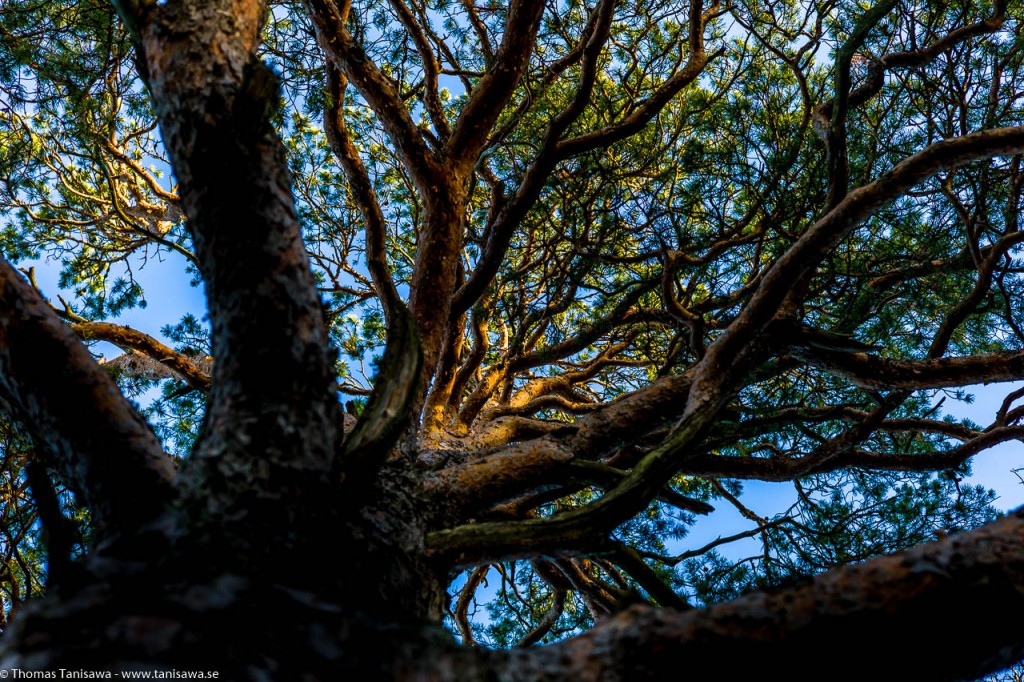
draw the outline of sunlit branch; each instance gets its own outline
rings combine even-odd
[[[183,378],[191,388],[207,392],[212,384],[209,373],[200,368],[193,359],[170,348],[148,335],[126,326],[103,322],[77,321],[68,325],[85,341],[105,341],[118,346],[123,349],[136,351],[171,370],[174,374]]]

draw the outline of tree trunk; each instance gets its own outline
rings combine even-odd
[[[137,541],[134,548],[149,559],[113,557],[95,551],[67,581],[51,586],[51,596],[23,607],[9,625],[0,669],[44,670],[77,669],[118,671],[140,669],[218,670],[222,679],[410,679],[452,641],[438,627],[445,586],[426,560],[423,548],[423,506],[408,492],[413,483],[397,466],[390,465],[371,501],[352,509],[341,502],[308,508],[292,529],[268,523],[265,536],[254,540],[226,534],[217,538],[205,527],[198,538],[188,534],[180,514],[171,512],[164,523],[178,529],[179,537],[150,536],[148,547]]]
[[[255,0],[174,3],[122,2],[118,6],[133,35],[180,187],[209,301],[215,364],[206,417],[198,444],[171,480],[152,481],[153,434],[131,421],[97,458],[105,473],[97,498],[122,488],[143,502],[143,521],[126,525],[122,508],[100,520],[119,527],[118,542],[97,546],[71,576],[50,587],[51,597],[22,609],[7,633],[3,667],[30,670],[168,668],[218,670],[225,679],[336,678],[347,670],[360,679],[387,678],[411,645],[423,646],[437,636],[427,622],[439,623],[445,587],[424,552],[429,506],[417,498],[420,487],[404,458],[393,459],[357,485],[344,486],[344,466],[354,455],[343,448],[342,419],[325,325],[294,208],[284,149],[268,120],[279,96],[277,78],[255,55],[267,5]],[[29,303],[12,308],[10,328],[48,337],[61,327],[46,304],[8,273],[9,289]],[[55,420],[56,441],[75,429],[115,434],[101,412],[94,423]],[[93,370],[90,381],[120,399],[116,388],[82,348],[68,362]],[[393,443],[382,436],[361,443],[360,461],[381,465]],[[8,397],[30,397],[33,391],[14,382],[7,389]],[[122,399],[110,408],[118,419],[135,411]],[[119,478],[108,450],[125,451]],[[73,469],[79,456],[70,452],[56,463]],[[54,343],[74,348],[67,329]],[[173,464],[163,456],[160,468],[170,480]],[[90,468],[82,486],[95,484]],[[27,400],[28,418],[40,421]]]

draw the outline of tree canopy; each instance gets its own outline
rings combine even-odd
[[[1023,437],[1024,307],[1020,214],[1024,184],[1024,6],[1019,2],[596,0],[165,0],[0,0],[0,487],[1,664],[29,669],[68,664],[121,668],[214,662],[241,679],[281,676],[306,651],[305,672],[382,671],[398,679],[639,679],[718,659],[741,671],[803,660],[808,668],[841,658],[853,675],[889,655],[930,680],[978,677],[1024,658],[1024,637],[999,625],[1024,602],[1024,514],[999,512],[992,491],[965,483],[973,459]],[[140,283],[139,270],[165,269],[167,286],[201,287],[208,305],[145,331],[123,323],[135,308],[161,306],[167,290]],[[999,409],[979,423],[953,416],[981,383],[1006,395]],[[768,515],[745,494],[764,481],[791,484],[789,500]],[[59,292],[40,287],[30,265],[59,269]],[[276,623],[245,624],[265,597]],[[371,657],[364,637],[391,642],[393,656]],[[717,529],[722,509],[734,509],[744,526]]]

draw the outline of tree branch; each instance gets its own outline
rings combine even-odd
[[[691,0],[689,15],[689,34],[688,38],[689,54],[683,67],[663,83],[647,98],[641,102],[622,120],[597,130],[585,133],[569,139],[559,141],[556,147],[559,158],[567,158],[610,145],[640,131],[684,88],[695,81],[709,61],[718,55],[708,55],[705,50],[703,33],[707,15],[703,12],[703,0]],[[708,11],[713,12],[717,3]]]
[[[423,31],[409,7],[403,0],[389,0],[399,19],[406,31],[412,39],[420,56],[423,70],[423,101],[431,121],[441,140],[445,141],[452,134],[439,95],[438,75],[440,66]]]
[[[345,26],[349,8],[347,4],[341,7],[331,0],[306,0],[304,4],[314,22],[321,47],[326,55],[360,92],[379,119],[398,150],[412,178],[423,196],[429,196],[437,173],[444,172],[427,146],[401,96],[384,73],[373,63]]]
[[[819,368],[831,374],[844,377],[859,387],[876,390],[933,389],[968,385],[979,383],[994,383],[1024,380],[1024,351],[1013,351],[952,358],[941,358],[929,360],[895,360],[864,353],[831,352],[821,349],[802,349],[793,354],[808,364]]]
[[[75,526],[62,512],[59,499],[46,468],[38,459],[28,455],[25,467],[26,475],[44,533],[46,548],[47,574],[47,586],[51,589],[68,578],[75,544]]]
[[[211,385],[211,377],[188,357],[168,347],[149,335],[126,326],[103,322],[76,322],[69,325],[84,341],[97,340],[112,343],[123,349],[130,349],[141,353],[164,366],[183,378],[190,387],[202,391],[208,391]]]
[[[852,468],[879,471],[939,471],[958,467],[970,458],[999,443],[1024,438],[1024,426],[1004,426],[985,431],[949,450],[929,453],[903,454],[867,452],[862,450],[848,450],[838,453],[827,452],[821,455],[797,457],[741,457],[701,454],[689,458],[680,468],[680,473],[711,478],[733,478],[779,482],[795,480],[804,476]]]
[[[401,301],[388,268],[386,246],[387,224],[366,169],[348,131],[344,116],[344,99],[348,79],[328,60],[326,69],[330,96],[324,112],[325,132],[334,154],[342,164],[349,186],[364,222],[367,266],[388,322],[394,318],[396,308]]]
[[[369,481],[386,458],[412,417],[411,408],[422,370],[422,353],[417,339],[415,325],[409,313],[400,303],[389,326],[387,343],[374,388],[359,419],[346,439],[340,457],[339,465],[346,478],[345,483],[350,490],[353,485],[367,489]]]
[[[476,591],[491,569],[490,564],[478,567],[471,571],[458,597],[454,618],[461,634],[464,646],[478,646],[475,640],[469,620],[468,612],[475,596]]]
[[[174,466],[150,428],[71,331],[63,324],[47,302],[5,261],[0,261],[0,391],[40,448],[50,454],[51,460],[69,486],[91,510],[101,539],[129,534],[152,522],[169,505]]]
[[[829,161],[829,190],[827,204],[828,210],[834,207],[846,196],[849,174],[847,144],[846,122],[850,89],[851,64],[854,56],[863,44],[872,28],[897,4],[897,0],[882,0],[877,4],[864,12],[850,36],[837,53],[835,77],[835,97],[832,103],[830,123],[826,137]]]
[[[901,162],[876,180],[849,193],[847,197],[812,227],[772,265],[740,314],[725,332],[716,339],[699,365],[687,406],[687,413],[694,413],[723,399],[722,389],[733,385],[748,368],[735,360],[748,354],[751,341],[760,337],[798,282],[802,281],[841,240],[878,209],[942,169],[997,155],[1020,153],[1024,146],[1024,127],[1008,127],[979,132],[935,143]]]
[[[702,12],[703,3],[699,0],[691,0],[689,32],[690,55],[685,66],[657,88],[653,94],[641,103],[623,120],[601,129],[562,141],[561,136],[583,111],[589,100],[596,76],[597,60],[608,38],[616,2],[605,0],[594,7],[584,33],[586,39],[578,53],[574,51],[563,60],[568,65],[571,59],[582,57],[584,61],[581,78],[573,99],[552,121],[546,130],[540,151],[527,170],[514,196],[496,214],[488,227],[486,243],[476,267],[466,282],[455,294],[452,305],[452,314],[461,314],[479,299],[498,271],[515,231],[537,201],[551,173],[560,161],[597,148],[608,146],[639,131],[657,115],[677,93],[695,80],[709,60],[704,50],[703,35],[705,16]]]
[[[570,677],[575,680],[661,680],[676,674],[681,664],[710,670],[728,660],[729,674],[738,678],[763,676],[764,670],[785,670],[789,680],[813,680],[842,660],[844,678],[867,678],[876,674],[883,661],[887,676],[920,679],[971,679],[1013,663],[1024,656],[1024,644],[1017,629],[1004,627],[1024,608],[1024,514],[1018,513],[977,530],[856,565],[844,567],[813,579],[808,585],[772,593],[757,592],[711,608],[686,612],[635,606],[603,622],[584,635],[542,649],[491,654],[476,660],[497,668],[498,678],[531,679]],[[956,650],[957,657],[933,655],[944,650]],[[851,647],[871,655],[850,656]],[[950,623],[969,623],[971,627],[950,627]]]
[[[999,30],[1005,21],[1006,7],[1006,0],[997,0],[993,4],[993,16],[979,22],[953,30],[927,47],[920,50],[894,53],[883,56],[871,62],[864,84],[850,92],[846,104],[847,109],[857,107],[868,101],[881,91],[885,81],[884,77],[886,72],[893,69],[919,66],[927,63],[943,52],[961,42],[977,36],[993,33]],[[828,101],[816,107],[813,114],[816,131],[823,136],[827,136],[831,123],[834,101]]]
[[[561,617],[563,612],[567,594],[567,589],[560,587],[552,587],[552,604],[550,608],[533,629],[514,645],[519,648],[530,647],[543,639],[551,630]]]
[[[465,105],[454,125],[450,138],[444,148],[444,154],[450,161],[453,171],[460,177],[467,177],[488,140],[488,136],[515,90],[529,63],[545,3],[538,0],[511,0],[502,40],[484,76],[479,79],[469,95]]]
[[[687,601],[666,585],[653,569],[648,566],[634,549],[619,543],[610,559],[621,568],[640,585],[659,605],[681,611],[685,611],[692,608]]]
[[[991,130],[937,143],[908,158],[870,184],[851,192],[847,198],[814,225],[772,266],[742,312],[712,346],[695,370],[683,418],[667,438],[639,461],[620,485],[589,505],[548,518],[505,523],[499,522],[471,524],[431,533],[427,541],[437,560],[458,564],[489,558],[510,558],[574,546],[589,551],[600,551],[602,535],[643,509],[685,461],[699,453],[692,447],[709,429],[718,410],[726,402],[736,383],[768,354],[763,334],[794,285],[809,273],[838,242],[871,213],[942,168],[1000,154],[1019,153],[1024,147],[1024,126]]]

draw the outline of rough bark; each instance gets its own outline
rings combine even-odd
[[[514,652],[498,657],[498,680],[659,680],[678,675],[680,669],[718,672],[731,679],[757,678],[773,670],[792,680],[861,679],[873,677],[945,680],[968,679],[1005,666],[1024,655],[1024,648],[1014,628],[1006,628],[1024,604],[1024,517],[1019,513],[979,530],[850,567],[814,579],[805,586],[768,593],[755,593],[709,609],[689,612],[636,606],[612,617],[585,635],[535,652]],[[953,658],[939,652],[957,651]]]
[[[136,29],[164,139],[170,153],[206,287],[213,333],[214,376],[201,441],[189,463],[196,495],[216,515],[237,515],[241,501],[288,499],[330,470],[337,446],[340,411],[334,397],[333,365],[321,309],[298,225],[283,146],[270,125],[269,116],[279,96],[275,75],[254,56],[267,6],[259,1],[227,1],[208,3],[189,2],[150,6],[127,16]]]

